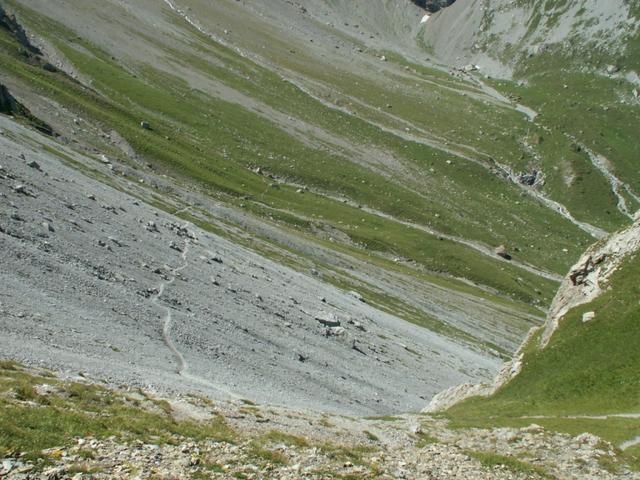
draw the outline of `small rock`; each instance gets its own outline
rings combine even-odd
[[[511,260],[512,259],[511,255],[507,252],[506,248],[504,245],[500,245],[494,250],[495,254],[507,260]]]
[[[140,127],[143,129],[147,130],[151,130],[151,127],[149,122],[147,121],[141,121],[140,123]]]
[[[321,324],[328,327],[339,327],[341,324],[340,320],[336,316],[335,314],[331,313],[321,312],[320,314],[316,315],[315,319]]]
[[[53,226],[48,222],[42,222],[42,226],[48,231],[51,232],[55,232],[55,230]]]
[[[34,160],[32,161],[30,161],[27,165],[31,168],[33,168],[37,170],[41,170],[41,165],[40,167],[39,163]]]
[[[327,337],[332,336],[342,336],[346,334],[346,330],[342,327],[340,326],[336,326],[338,327],[332,327],[328,329],[327,328],[326,335]]]
[[[20,184],[18,185],[16,185],[13,189],[15,193],[23,194],[24,195],[28,195],[28,192],[25,186]]]
[[[3,473],[6,474],[10,473],[13,469],[15,465],[14,461],[10,459],[7,459],[2,462],[2,465]]]
[[[117,238],[110,236],[108,238],[109,242],[110,241],[119,247],[122,247],[122,244]]]
[[[619,71],[619,67],[617,65],[611,64],[606,67],[606,72],[611,75],[616,73]]]
[[[355,291],[351,291],[347,292],[353,297],[361,302],[366,303],[364,298],[363,297],[359,292]]]
[[[585,323],[586,323],[593,320],[595,317],[595,312],[593,311],[588,311],[590,312],[585,312],[582,317],[582,322]]]

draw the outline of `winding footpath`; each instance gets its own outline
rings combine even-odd
[[[158,293],[152,298],[152,303],[156,304],[165,311],[162,334],[164,343],[176,358],[177,364],[177,372],[179,375],[183,375],[187,372],[188,364],[184,357],[174,344],[170,335],[172,319],[172,310],[170,307],[158,305],[158,302],[164,293],[166,287],[174,282],[176,278],[176,274],[188,266],[188,262],[187,257],[189,249],[189,244],[188,240],[185,240],[185,245],[181,255],[183,262],[181,266],[176,268],[171,271],[172,278],[168,281],[161,283],[158,289]]]
[[[241,397],[220,385],[212,382],[204,378],[189,372],[189,364],[172,339],[171,334],[171,328],[173,319],[172,310],[169,306],[160,305],[159,302],[165,291],[168,286],[174,283],[178,273],[186,268],[189,264],[188,259],[190,242],[189,239],[184,239],[184,247],[181,253],[182,265],[171,270],[171,279],[167,281],[161,282],[158,288],[158,293],[152,298],[151,302],[164,311],[162,334],[163,341],[175,358],[176,362],[176,373],[185,379],[201,385],[220,394],[232,399],[240,399]],[[181,210],[188,210],[189,206]]]

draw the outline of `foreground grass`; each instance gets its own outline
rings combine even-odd
[[[174,441],[175,435],[201,440],[208,439],[233,443],[238,437],[220,416],[207,422],[175,421],[170,413],[171,409],[156,405],[149,400],[142,402],[124,394],[93,385],[71,382],[65,382],[53,377],[31,374],[12,362],[2,361],[0,365],[0,457],[24,451],[30,459],[41,457],[41,450],[73,444],[75,438],[90,437],[101,439],[115,436],[125,441],[139,440],[160,444]],[[37,394],[37,388],[44,385],[56,393],[50,394]]]
[[[23,458],[31,460],[43,459],[46,465],[49,454],[55,457],[57,450],[46,453],[42,451],[54,448],[65,449],[76,444],[77,439],[89,437],[102,440],[112,437],[126,445],[136,440],[159,445],[168,444],[176,445],[185,440],[223,442],[241,446],[243,459],[263,466],[289,464],[289,458],[281,450],[282,445],[298,450],[313,449],[333,462],[349,462],[369,468],[369,458],[375,449],[367,445],[344,445],[325,441],[319,442],[273,429],[264,433],[242,433],[231,428],[219,414],[206,421],[176,421],[169,402],[149,397],[140,391],[130,394],[104,388],[98,385],[63,381],[43,371],[34,372],[11,361],[2,360],[0,364],[0,457],[22,454]],[[220,465],[203,460],[203,469],[216,473],[224,471]],[[94,459],[88,449],[84,458],[82,450],[79,455],[87,460]],[[78,473],[90,473],[83,470],[83,464],[78,464]]]

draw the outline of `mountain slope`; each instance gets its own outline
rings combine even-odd
[[[460,9],[460,1],[422,24],[423,10],[407,2],[376,0],[373,10],[370,2],[209,2],[194,0],[84,2],[77,0],[2,1],[3,9],[13,12],[35,50],[25,48],[23,35],[14,27],[0,29],[1,80],[16,99],[60,135],[53,142],[80,155],[74,167],[81,170],[96,161],[121,166],[105,174],[146,186],[152,206],[230,238],[318,280],[363,299],[374,312],[405,331],[393,341],[411,355],[408,337],[434,334],[460,353],[451,374],[425,379],[424,397],[459,380],[484,380],[496,370],[499,358],[510,356],[531,326],[539,325],[563,274],[592,240],[629,223],[638,206],[637,143],[630,141],[639,109],[620,93],[629,87],[620,79],[572,70],[562,80],[548,74],[555,56],[537,56],[520,84],[445,68],[433,62],[417,37]],[[270,344],[256,356],[281,355],[282,346]],[[184,313],[186,325],[196,326],[203,319]],[[11,223],[11,205],[5,200],[3,222]],[[347,341],[338,347],[348,356],[357,351]],[[231,303],[240,294],[234,286],[223,297]],[[411,406],[420,402],[419,386],[411,392]],[[147,309],[161,301],[152,295],[143,302]],[[99,263],[108,264],[108,255],[98,249]],[[164,331],[155,330],[148,334],[160,342]],[[15,309],[34,309],[21,299]],[[230,369],[210,376],[233,377]],[[211,351],[214,334],[201,349]],[[302,401],[316,401],[315,393],[307,393]],[[127,182],[118,189],[129,192]]]
[[[633,226],[592,247],[570,271],[557,295],[544,329],[540,329],[523,347],[524,354],[517,369],[517,374],[488,398],[472,398],[454,406],[447,413],[455,422],[467,425],[517,425],[532,419],[545,426],[574,433],[583,430],[593,432],[619,445],[632,458],[638,459],[640,432],[640,381],[637,366],[640,362],[636,346],[640,325],[639,289],[637,280],[640,276],[640,221]]]

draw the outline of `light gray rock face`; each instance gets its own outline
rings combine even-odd
[[[499,366],[498,359],[385,313],[360,300],[357,295],[337,289],[314,276],[297,272],[150,206],[123,191],[145,197],[145,188],[116,174],[98,158],[88,158],[0,116],[0,162],[4,172],[0,182],[0,322],[0,353],[22,362],[47,365],[70,375],[83,374],[115,384],[142,386],[156,391],[199,392],[215,396],[249,398],[258,402],[347,413],[369,414],[419,410],[432,395],[453,384],[489,379]],[[99,182],[63,164],[63,159],[50,154],[56,150],[103,173],[120,191]],[[29,167],[20,154],[40,165],[42,171]]]
[[[458,0],[453,5],[438,12],[429,19],[421,34],[426,45],[432,48],[436,56],[445,63],[460,68],[468,64],[479,65],[481,73],[509,77],[514,62],[530,55],[537,55],[556,45],[569,44],[572,49],[581,49],[587,56],[590,48],[606,51],[614,58],[626,48],[627,42],[637,34],[640,24],[632,11],[631,4],[623,0],[614,0],[603,2],[596,0],[578,0],[566,5],[551,7],[540,0],[526,2],[474,0]],[[515,44],[519,47],[514,56],[512,49],[507,58],[502,54]],[[616,73],[618,66],[611,65],[605,69],[609,73]]]
[[[541,345],[546,346],[566,313],[577,306],[593,301],[606,289],[607,280],[617,269],[624,259],[640,250],[640,217],[636,217],[634,224],[618,233],[611,236],[605,242],[596,244],[586,251],[580,259],[572,268],[560,287],[552,303],[541,340]],[[587,312],[583,318],[585,322],[593,320],[596,316],[595,312]]]

